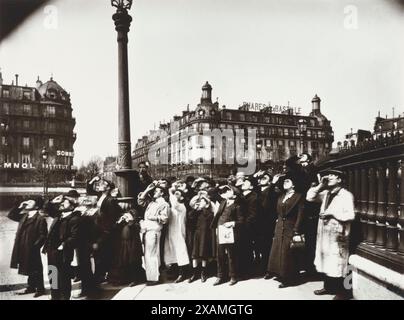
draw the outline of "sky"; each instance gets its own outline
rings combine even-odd
[[[321,99],[321,111],[331,121],[337,142],[352,129],[372,130],[378,111],[391,117],[393,107],[396,115],[404,112],[404,43],[402,39],[404,28],[404,8],[392,0],[248,0],[135,0],[130,13],[133,18],[128,43],[131,129],[132,148],[140,137],[163,121],[167,121],[184,110],[188,104],[194,110],[200,99],[202,86],[207,80],[213,87],[212,96],[228,108],[238,108],[244,101],[285,105],[301,107],[303,115],[311,112],[311,100],[316,93]],[[51,77],[70,93],[76,123],[75,164],[79,165],[96,155],[103,157],[117,154],[118,119],[117,114],[117,54],[116,31],[111,17],[114,12],[109,0],[55,0],[34,13],[13,33],[0,44],[0,66],[5,83],[11,83],[15,74],[19,73],[19,83],[34,87],[37,76],[44,82]]]

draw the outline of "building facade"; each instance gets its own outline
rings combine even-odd
[[[179,177],[190,175],[203,175],[213,177],[225,177],[237,168],[242,169],[242,164],[248,163],[248,159],[255,161],[258,168],[280,164],[291,156],[304,152],[312,153],[314,160],[327,154],[331,150],[334,136],[330,121],[321,112],[320,105],[321,99],[316,95],[312,101],[312,110],[310,114],[305,116],[298,114],[295,109],[288,107],[270,106],[258,106],[246,103],[237,109],[231,109],[224,106],[220,107],[218,101],[212,103],[212,87],[207,81],[202,88],[202,95],[199,103],[194,110],[190,111],[188,106],[181,116],[176,116],[168,123],[161,124],[159,130],[153,130],[150,135],[144,136],[137,141],[133,155],[133,163],[135,167],[140,161],[149,161],[151,165],[150,172],[154,177],[174,176]]]
[[[76,139],[76,134],[73,130],[75,126],[75,119],[72,115],[72,107],[69,94],[51,77],[49,81],[43,83],[38,79],[35,87],[22,86],[18,84],[18,74],[12,84],[4,84],[0,72],[0,118],[1,122],[0,143],[0,183],[5,184],[41,182],[46,173],[49,183],[60,183],[72,180],[76,169],[73,165],[74,151],[73,145]]]

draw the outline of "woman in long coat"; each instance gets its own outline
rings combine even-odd
[[[182,190],[176,190],[176,182],[172,186],[169,190],[169,197],[171,208],[168,219],[168,230],[164,246],[164,260],[166,265],[178,264],[179,270],[179,275],[175,282],[180,282],[185,280],[185,272],[184,267],[189,264],[188,248],[186,242],[186,208],[184,202],[184,194]]]
[[[277,207],[278,219],[276,223],[275,232],[269,260],[268,267],[268,273],[277,275],[281,283],[278,288],[284,288],[296,284],[299,272],[298,263],[298,258],[296,250],[290,248],[293,237],[300,234],[303,220],[304,198],[301,194],[295,191],[298,181],[293,175],[287,175],[284,180],[283,185],[284,193],[278,198]]]

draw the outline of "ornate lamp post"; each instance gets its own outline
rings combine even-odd
[[[128,77],[128,57],[127,50],[128,36],[127,36],[132,18],[128,13],[131,7],[133,0],[111,0],[111,5],[116,8],[116,13],[112,15],[117,33],[118,51],[118,154],[117,165],[118,169],[115,173],[117,177],[117,181],[118,187],[123,197],[131,196],[133,192],[130,188],[130,182],[132,173],[133,173],[131,159],[131,157],[130,123]]]
[[[300,136],[301,149],[301,153],[304,153],[305,151],[304,144],[304,140],[307,130],[307,123],[305,119],[299,119],[298,124],[298,129]]]
[[[43,196],[45,197],[47,194],[47,188],[48,190],[47,181],[47,170],[48,156],[49,154],[45,147],[44,146],[41,152],[42,157],[43,179]]]

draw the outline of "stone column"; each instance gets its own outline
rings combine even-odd
[[[127,48],[129,27],[132,20],[126,9],[118,8],[116,12],[112,17],[115,23],[115,28],[117,32],[118,52],[118,160],[117,158],[118,169],[115,173],[117,176],[118,187],[123,197],[127,197],[131,195],[129,184],[129,182],[132,170],[131,157],[130,121],[129,102],[129,90],[128,67],[128,61]]]

